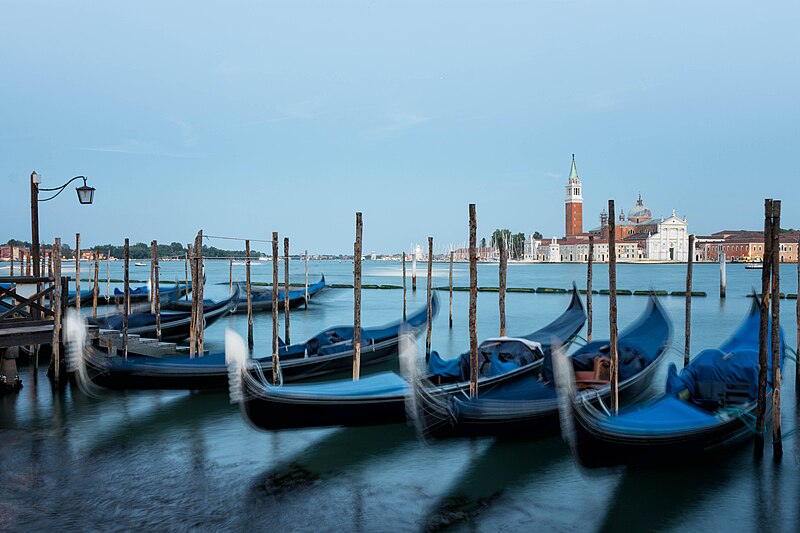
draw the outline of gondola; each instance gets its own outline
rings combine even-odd
[[[191,312],[161,312],[161,340],[173,342],[180,341],[190,336]],[[149,312],[131,313],[128,317],[128,333],[148,338],[156,338],[156,315]],[[220,318],[228,314],[235,308],[238,295],[238,287],[228,299],[217,302],[203,303],[203,318],[207,327]],[[123,316],[120,314],[103,317],[89,318],[88,323],[103,329],[122,330]]]
[[[256,287],[251,287],[251,307],[253,312],[266,311],[272,311],[272,288]],[[306,287],[298,288],[289,289],[289,304],[291,310],[305,303]],[[309,300],[326,287],[324,274],[319,281],[308,286],[308,296]],[[247,299],[246,294],[243,290],[240,290],[240,295],[236,311],[238,313],[247,313]],[[283,310],[285,303],[285,291],[279,288],[278,293],[278,308]],[[240,283],[240,289],[243,289],[243,284]]]
[[[359,426],[397,423],[406,420],[406,400],[411,391],[411,385],[394,372],[384,372],[361,378],[356,382],[345,380],[316,384],[275,386],[251,372],[240,372],[233,378],[237,380],[235,388],[241,389],[241,395],[235,399],[241,402],[244,415],[253,425],[262,429],[277,429],[331,426]],[[550,343],[553,336],[565,341],[572,338],[581,328],[586,318],[580,299],[575,292],[568,308],[560,317],[547,326],[529,336]],[[515,343],[519,344],[520,351],[517,356],[531,362],[541,357],[541,344],[526,338],[515,339],[505,338],[499,343],[507,347]],[[470,387],[468,382],[452,381],[444,386],[449,390]],[[480,383],[493,383],[497,381],[497,376],[486,376]],[[499,344],[494,339],[483,343],[484,347],[490,344]]]
[[[405,398],[412,392],[409,383],[394,372],[383,372],[360,378],[358,381],[342,380],[320,383],[273,386],[253,372],[241,371],[234,378],[238,381],[235,387],[240,389],[239,400],[245,417],[255,426],[261,429],[281,429],[306,427],[375,425],[403,422],[406,418]],[[507,348],[518,342],[520,350],[517,356],[531,361],[541,357],[541,344],[532,339],[540,339],[547,347],[555,336],[559,342],[566,342],[576,335],[583,325],[586,316],[576,290],[567,310],[555,321],[525,338],[514,339],[506,338],[499,343]],[[468,382],[454,382],[444,386],[451,390],[468,387]],[[497,377],[482,378],[481,384],[496,382]],[[484,346],[499,342],[490,340],[483,342]]]
[[[569,394],[574,388],[570,380],[557,376],[565,385],[570,401],[563,402],[561,409],[569,427],[565,434],[579,463],[586,467],[640,464],[666,463],[699,459],[748,440],[753,436],[758,382],[758,346],[760,315],[758,305],[754,301],[747,317],[735,333],[717,349],[706,349],[697,354],[679,374],[673,364],[669,366],[665,393],[644,405],[623,409],[615,416],[585,401],[583,397]],[[768,415],[771,409],[772,384],[769,380],[767,401]],[[781,332],[780,359],[782,365],[784,352],[784,340]],[[771,363],[766,374],[771,377]]]
[[[166,287],[159,287],[159,296],[162,302],[162,306],[168,303],[175,302],[183,295],[188,294],[192,285],[190,281],[188,284],[189,291],[186,290],[187,284],[176,282],[174,286]],[[129,297],[131,302],[145,301],[150,298],[150,288],[147,285],[129,289]],[[115,286],[113,293],[113,299],[121,302],[124,297],[124,291]]]
[[[86,370],[86,374],[93,383],[109,388],[120,389],[225,389],[228,385],[228,372],[224,352],[209,353],[201,357],[169,357],[129,356],[126,361],[119,357],[110,357],[98,346],[91,345],[84,349],[80,363]],[[353,357],[353,326],[339,326],[327,329],[305,342],[289,345],[283,345],[279,347],[280,367],[284,381],[294,381],[328,375],[351,369]],[[383,326],[361,329],[361,365],[366,366],[385,362],[397,357],[401,325],[400,321]],[[407,321],[412,328],[419,329],[426,323],[427,310],[423,308],[409,317]],[[254,360],[259,371],[272,376],[271,354]],[[438,308],[438,299],[434,296],[431,313],[435,314]],[[236,297],[237,287],[232,298]]]
[[[552,350],[547,350],[540,365],[492,387],[478,387],[478,397],[472,398],[462,392],[443,394],[430,393],[426,387],[419,387],[418,402],[422,423],[419,427],[424,435],[436,438],[466,437],[492,435],[510,438],[535,438],[557,434],[559,429],[558,397],[553,377]],[[619,337],[620,371],[619,395],[621,402],[631,402],[641,397],[648,389],[658,366],[666,354],[671,338],[671,322],[655,297],[651,296],[646,308],[638,320],[625,329]],[[580,384],[581,396],[600,402],[607,402],[610,396],[609,377],[608,340],[592,341],[577,350],[569,359]]]

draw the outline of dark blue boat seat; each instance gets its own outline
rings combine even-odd
[[[666,393],[677,396],[687,393],[691,402],[707,410],[714,410],[723,406],[745,403],[756,399],[758,378],[758,354],[753,350],[744,350],[726,353],[718,349],[706,349],[699,353],[679,375],[674,364],[671,364],[668,370]]]
[[[479,375],[484,376],[497,376],[534,362],[544,357],[544,353],[540,343],[522,338],[502,337],[484,340],[478,347],[480,364]],[[470,376],[470,353],[466,352],[455,358],[446,361],[435,351],[431,353],[429,364],[429,372],[438,383],[449,383],[467,381]]]

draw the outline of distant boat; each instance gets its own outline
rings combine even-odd
[[[134,266],[141,267],[147,266],[146,263],[140,262],[136,262],[135,261]]]
[[[759,262],[746,262],[745,267],[745,269],[762,269],[763,267],[763,263]]]

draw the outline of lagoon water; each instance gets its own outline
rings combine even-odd
[[[800,449],[795,438],[785,440],[783,462],[774,465],[769,444],[762,462],[752,459],[752,446],[682,466],[586,471],[576,466],[560,437],[532,442],[503,442],[491,438],[424,443],[404,424],[370,428],[260,432],[247,425],[225,392],[133,391],[88,398],[73,387],[54,394],[43,368],[36,378],[30,368],[22,368],[23,391],[0,399],[0,531],[177,530],[329,531],[504,530],[587,531],[797,531],[800,523]],[[693,299],[692,352],[718,345],[738,324],[750,306],[747,292],[760,285],[760,271],[728,264],[728,298],[718,299],[718,265],[695,265],[694,288],[709,295]],[[300,341],[330,325],[352,323],[352,289],[327,289],[308,308],[292,311],[291,340]],[[565,308],[569,295],[508,293],[507,299],[508,335],[522,334],[541,327]],[[508,287],[585,287],[585,265],[510,265]],[[468,349],[467,292],[454,293],[454,329],[447,328],[447,291],[438,291],[442,308],[433,325],[432,349],[453,356]],[[685,265],[622,265],[618,269],[618,288],[684,290]],[[366,327],[398,319],[403,305],[401,290],[364,290],[361,319]],[[663,302],[673,321],[673,350],[668,360],[680,364],[684,340],[684,297],[663,297]],[[496,293],[478,294],[478,338],[497,335],[499,325]],[[800,426],[795,404],[794,363],[787,360],[783,385],[783,433]],[[401,284],[401,264],[394,262],[364,262],[364,284]],[[226,327],[246,335],[246,315],[230,315],[206,329],[206,349],[221,350]],[[351,262],[310,262],[311,281],[324,271],[328,283],[353,283]],[[227,296],[228,262],[207,261],[207,298]],[[647,303],[644,296],[619,296],[620,330],[637,317]],[[256,314],[255,323],[256,353],[270,351],[271,314]],[[608,337],[607,297],[594,295],[594,338]],[[795,300],[781,300],[787,344],[796,347]],[[412,293],[409,268],[408,310],[425,305],[425,264],[418,265],[418,289]],[[782,292],[797,293],[795,265],[782,265]],[[497,264],[479,265],[480,286],[497,286]],[[162,262],[162,281],[183,277],[183,262]],[[252,268],[255,281],[271,281],[271,263],[262,263]],[[434,264],[433,285],[447,285],[448,265]],[[455,264],[455,286],[468,286],[468,266]],[[606,265],[595,266],[595,290],[607,287]],[[304,265],[298,261],[291,264],[291,281],[302,282]],[[147,279],[149,267],[131,267],[131,278]],[[120,262],[111,264],[111,277],[121,278]],[[244,266],[234,266],[234,277],[244,280]]]

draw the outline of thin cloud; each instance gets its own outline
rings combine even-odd
[[[389,123],[381,126],[363,131],[362,136],[367,139],[372,140],[376,140],[396,135],[401,133],[409,129],[430,121],[432,117],[411,113],[404,113],[400,114],[393,114],[388,117]]]
[[[182,158],[196,158],[201,157],[201,154],[195,153],[176,151],[168,151],[160,150],[148,143],[134,139],[130,139],[118,144],[105,146],[91,147],[78,147],[74,150],[107,153],[112,153],[141,156],[153,156]]]

